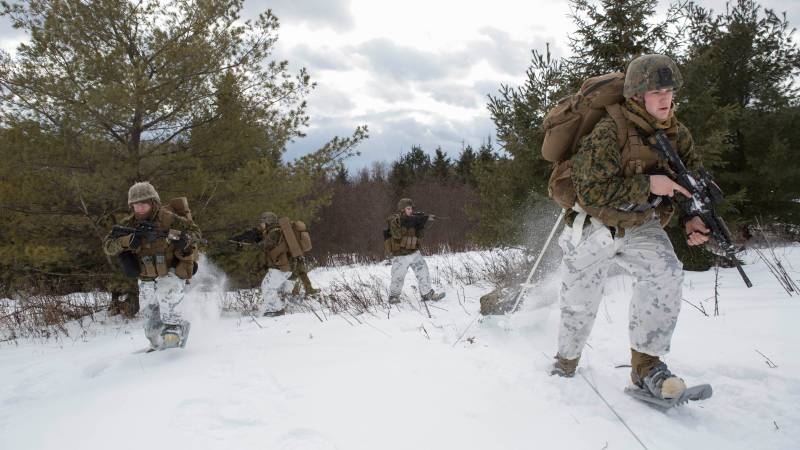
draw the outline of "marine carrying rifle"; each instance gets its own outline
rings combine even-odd
[[[111,237],[116,238],[132,234],[139,239],[145,239],[151,243],[159,239],[169,238],[173,240],[178,240],[180,236],[174,233],[170,234],[170,230],[164,230],[158,229],[155,223],[151,221],[146,221],[137,223],[135,227],[127,227],[120,225],[113,225],[111,232]]]
[[[715,210],[715,206],[723,201],[724,195],[720,188],[714,183],[710,175],[703,168],[699,169],[697,178],[689,172],[673,148],[664,130],[657,130],[650,145],[667,161],[677,177],[676,182],[690,191],[692,195],[689,202],[678,202],[687,217],[699,216],[710,231],[710,235],[724,252],[727,257],[735,266],[748,288],[752,287],[752,283],[744,271],[736,256],[737,250],[733,243],[729,229],[722,218],[718,216]]]
[[[136,227],[127,227],[120,225],[113,225],[111,232],[111,237],[116,238],[128,235],[133,234],[134,239],[145,240],[150,244],[160,239],[166,239],[172,241],[175,246],[183,250],[193,243],[206,245],[208,240],[202,239],[192,239],[185,231],[181,231],[170,229],[159,229],[155,223],[151,221],[144,221],[136,224]]]
[[[230,237],[228,241],[232,243],[236,244],[240,246],[245,245],[249,245],[254,244],[260,242],[263,238],[262,234],[258,228],[252,228],[234,236]]]

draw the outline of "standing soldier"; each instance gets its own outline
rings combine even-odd
[[[159,195],[149,182],[137,182],[128,191],[128,203],[132,212],[104,238],[103,249],[108,256],[121,255],[121,261],[127,261],[126,272],[138,275],[139,299],[140,307],[145,320],[144,329],[152,350],[185,346],[190,324],[182,318],[177,308],[184,298],[184,286],[196,270],[197,244],[200,240],[200,230],[192,220],[177,214],[167,207],[162,207]]]
[[[303,287],[306,295],[313,296],[320,291],[312,286],[308,273],[308,269],[303,254],[311,250],[310,236],[304,223],[300,221],[291,221],[285,217],[280,219],[272,212],[263,212],[258,226],[231,238],[234,243],[256,243],[263,249],[267,270],[261,285],[262,295],[266,308],[263,316],[273,317],[285,314],[286,303],[285,298],[290,295],[298,295],[300,287],[297,283],[298,279]]]
[[[578,199],[575,207],[567,215],[568,224],[559,240],[562,251],[561,319],[556,359],[552,374],[570,377],[575,373],[581,353],[593,326],[609,267],[616,263],[635,278],[629,313],[629,332],[633,385],[642,393],[657,400],[678,399],[686,388],[684,381],[673,374],[660,358],[668,352],[680,309],[683,274],[682,267],[662,226],[668,221],[674,209],[672,201],[688,201],[689,192],[670,178],[667,165],[646,142],[658,130],[664,130],[688,169],[696,170],[701,167],[690,132],[674,115],[673,95],[682,85],[682,78],[674,62],[665,55],[646,55],[632,60],[626,72],[623,93],[625,100],[619,107],[623,121],[619,124],[610,114],[599,121],[589,135],[582,138],[572,161],[572,179]],[[708,230],[699,217],[682,217],[688,244],[693,246],[706,243]],[[620,135],[627,137],[621,145]],[[684,197],[673,196],[676,191]]]
[[[401,198],[397,205],[398,212],[388,217],[387,222],[387,229],[384,230],[385,250],[392,260],[391,275],[391,281],[389,293],[389,304],[399,304],[405,277],[410,266],[413,270],[418,282],[420,293],[423,301],[438,301],[444,297],[446,293],[436,293],[431,286],[428,267],[419,250],[424,231],[435,219],[435,215],[427,215],[421,212],[413,213],[413,200],[406,198]]]

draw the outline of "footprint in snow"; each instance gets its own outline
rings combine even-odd
[[[277,440],[275,448],[279,450],[337,450],[337,446],[333,442],[320,432],[310,429],[299,428],[289,431]]]
[[[110,363],[107,361],[97,361],[91,364],[90,364],[83,369],[83,375],[89,378],[94,378],[110,367]]]

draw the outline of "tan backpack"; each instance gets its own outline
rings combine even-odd
[[[589,133],[607,112],[617,123],[620,146],[624,145],[626,138],[626,124],[619,105],[624,101],[623,90],[625,75],[619,71],[607,74],[590,78],[584,81],[579,91],[559,101],[546,115],[543,122],[545,135],[541,150],[543,159],[555,163],[548,184],[548,193],[562,208],[569,209],[575,204],[576,196],[571,179],[571,157],[574,153],[581,138]]]

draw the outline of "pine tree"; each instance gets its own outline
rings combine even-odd
[[[572,55],[567,59],[569,66],[573,89],[578,88],[582,80],[594,76],[615,71],[624,72],[629,62],[639,55],[657,52],[669,52],[670,48],[665,45],[670,38],[668,31],[673,16],[669,14],[666,22],[651,24],[658,0],[570,0],[571,17],[577,28],[569,38]]]
[[[462,150],[455,164],[455,172],[460,182],[467,184],[474,185],[475,183],[475,178],[473,175],[473,165],[476,159],[476,154],[470,145],[466,145]]]
[[[715,178],[728,196],[728,204],[735,209],[729,210],[729,222],[752,222],[757,215],[766,220],[796,221],[800,214],[796,200],[800,194],[800,173],[792,160],[792,149],[800,142],[797,128],[799,95],[795,79],[800,70],[800,51],[793,39],[794,29],[790,29],[787,17],[762,8],[756,1],[738,0],[723,13],[717,14],[695,5],[687,5],[688,33],[691,38],[686,59],[687,89],[680,106],[682,115],[689,121],[705,160],[711,162]]]
[[[268,205],[272,195],[286,194],[275,206],[308,218],[330,196],[325,191],[315,195],[318,181],[327,177],[366,135],[366,128],[358,128],[350,138],[336,138],[300,160],[290,163],[281,161],[287,142],[302,137],[307,120],[305,97],[314,86],[304,69],[291,74],[286,61],[271,60],[278,33],[278,20],[268,10],[250,22],[239,22],[242,0],[198,1],[65,0],[56,2],[1,3],[0,10],[17,27],[27,32],[31,40],[19,46],[14,56],[0,52],[0,122],[5,128],[0,136],[0,236],[14,235],[13,239],[0,239],[0,254],[16,256],[0,261],[0,270],[23,284],[7,288],[31,287],[33,274],[63,290],[108,287],[116,271],[113,261],[101,255],[100,242],[112,224],[127,212],[126,191],[133,182],[148,179],[156,186],[163,199],[188,194],[195,218],[214,243],[224,240],[221,220],[242,223]],[[265,181],[283,183],[265,195]],[[254,193],[249,199],[231,189]]]
[[[432,176],[437,180],[441,182],[445,182],[449,181],[451,173],[451,159],[442,151],[441,147],[437,147],[434,158],[431,164],[431,168]]]

